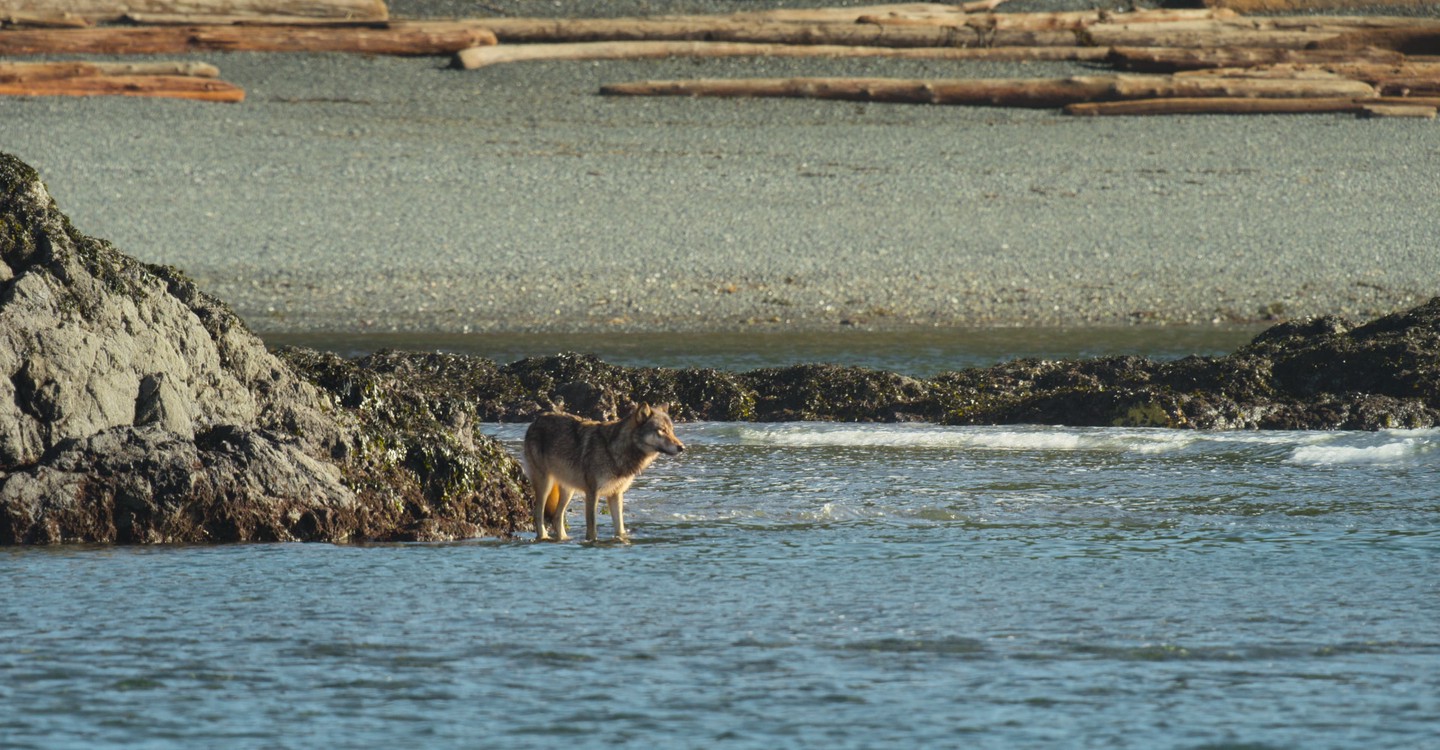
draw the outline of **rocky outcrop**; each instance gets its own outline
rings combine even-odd
[[[367,392],[399,379],[407,384],[406,398],[419,408],[466,421],[524,421],[545,409],[562,408],[595,418],[613,418],[626,402],[669,403],[677,419],[733,421],[825,420],[844,421],[927,421],[950,424],[1032,423],[1083,426],[1147,426],[1208,429],[1371,429],[1440,426],[1440,297],[1424,305],[1358,326],[1330,317],[1284,323],[1263,332],[1245,347],[1225,357],[1193,357],[1164,363],[1133,356],[1070,361],[1020,360],[921,379],[885,372],[833,365],[803,365],[738,373],[699,369],[625,368],[577,353],[527,359],[506,365],[458,355],[382,352],[353,361],[301,350],[282,351],[282,359],[352,404],[365,401]]]
[[[77,232],[49,195],[38,174],[16,158],[0,153],[0,543],[445,539],[511,532],[524,513],[519,467],[497,444],[427,412],[403,413],[346,404],[289,370],[223,304],[203,293],[177,269],[143,264],[103,242]],[[385,402],[385,393],[376,390],[371,403]]]

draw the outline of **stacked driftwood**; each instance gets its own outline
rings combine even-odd
[[[639,81],[606,85],[601,93],[613,95],[784,96],[999,106],[1060,107],[1073,114],[1120,114],[1344,111],[1433,116],[1440,101],[1440,19],[1373,16],[1242,16],[1230,8],[1039,13],[994,12],[1004,0],[981,0],[961,5],[925,3],[763,11],[723,15],[622,18],[486,18],[451,21],[391,21],[382,0],[0,0],[0,58],[22,55],[185,53],[199,51],[331,51],[407,55],[455,55],[458,66],[469,68],[529,60],[725,56],[851,56],[974,60],[1069,60],[1108,64],[1113,70],[1104,74],[1050,79],[948,78],[944,79],[822,78]],[[235,100],[244,93],[207,75],[92,66],[11,63],[0,68],[0,93],[118,93]],[[1206,5],[1285,3],[1295,0],[1206,0]]]
[[[1063,108],[1070,114],[1262,113],[1348,111],[1366,114],[1434,116],[1440,101],[1440,19],[1363,16],[1244,17],[1230,9],[996,13],[993,0],[966,5],[910,4],[710,16],[626,19],[497,19],[487,22],[501,44],[459,52],[458,63],[467,69],[520,60],[734,55],[863,56],[952,59],[1104,61],[1117,71],[1101,75],[1040,79],[949,78],[945,79],[800,78],[656,80],[609,84],[602,94],[750,97],[797,97],[916,103]]]

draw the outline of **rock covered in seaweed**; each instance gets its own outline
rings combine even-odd
[[[401,414],[348,406],[294,373],[262,344],[224,304],[205,294],[175,269],[143,264],[103,242],[77,232],[49,195],[37,172],[13,156],[0,154],[0,495],[0,543],[439,539],[510,533],[524,516],[520,469],[493,441],[457,430],[428,414]]]
[[[677,419],[731,421],[829,420],[840,421],[927,421],[951,424],[1003,424],[1030,423],[1084,426],[1137,426],[1218,429],[1373,429],[1440,426],[1440,297],[1424,305],[1357,326],[1334,317],[1277,324],[1231,355],[1158,362],[1135,356],[1061,361],[1025,359],[922,379],[862,368],[810,364],[737,373],[693,369],[629,368],[607,364],[590,355],[570,354],[531,358],[505,365],[461,355],[381,352],[343,365],[350,400],[355,384],[379,377],[405,380],[408,398],[434,413],[461,413],[470,421],[522,421],[545,409],[563,407],[591,418],[611,418],[629,402],[670,403]],[[283,356],[298,370],[319,378],[314,352],[291,351]]]

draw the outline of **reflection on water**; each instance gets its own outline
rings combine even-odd
[[[925,378],[943,371],[985,366],[1021,357],[1053,359],[1132,355],[1171,360],[1190,355],[1222,355],[1248,342],[1260,328],[1216,327],[1036,328],[1015,329],[995,328],[920,330],[886,332],[864,331],[801,332],[579,334],[272,334],[264,337],[271,346],[292,345],[334,352],[351,358],[383,349],[446,352],[484,357],[503,363],[568,351],[595,354],[608,363],[630,366],[701,367],[738,371],[803,363],[826,362],[894,371]]]

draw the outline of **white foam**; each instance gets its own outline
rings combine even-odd
[[[839,425],[798,424],[742,426],[733,429],[730,437],[741,444],[798,447],[841,447],[920,448],[1008,451],[1062,452],[1089,451],[1157,453],[1181,449],[1197,440],[1195,433],[1151,430],[1048,428],[945,427],[930,425]]]
[[[1418,437],[1410,437],[1374,445],[1312,445],[1300,446],[1293,450],[1286,462],[1303,465],[1379,465],[1403,463],[1434,447],[1434,441]]]

